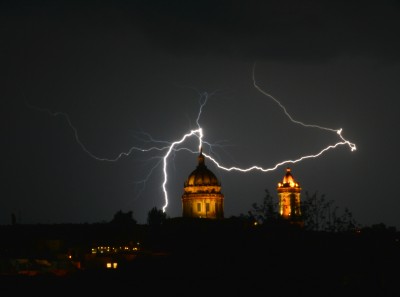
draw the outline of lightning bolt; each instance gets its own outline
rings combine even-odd
[[[196,152],[186,147],[180,148],[178,146],[186,141],[186,139],[192,136],[196,136],[199,140],[199,150],[201,149],[203,141],[203,131],[199,123],[203,108],[207,102],[209,93],[204,92],[200,98],[200,107],[198,115],[196,119],[197,129],[191,131],[183,136],[181,139],[174,142],[161,141],[153,139],[150,135],[146,134],[152,143],[163,143],[167,145],[161,147],[153,146],[146,149],[134,146],[133,146],[126,152],[122,152],[113,158],[106,158],[98,157],[88,150],[81,140],[80,140],[77,128],[73,124],[68,114],[63,112],[54,112],[49,109],[31,105],[29,102],[25,101],[26,106],[37,111],[44,112],[54,117],[63,117],[73,132],[76,141],[82,149],[85,152],[94,159],[100,161],[113,162],[117,162],[123,157],[129,156],[135,151],[146,152],[155,151],[167,151],[162,158],[164,179],[162,185],[162,189],[165,199],[165,203],[162,209],[164,213],[168,205],[168,197],[167,184],[168,178],[167,167],[168,159],[172,152],[178,152],[184,150],[194,153]],[[150,171],[145,180],[141,181],[142,183],[146,182],[156,167],[162,162],[158,162]]]
[[[212,153],[212,144],[203,140],[204,136],[203,130],[200,124],[201,115],[210,95],[206,92],[200,94],[199,102],[200,106],[196,121],[197,128],[192,130],[185,134],[179,139],[173,142],[155,140],[149,134],[145,134],[151,143],[164,144],[161,146],[152,146],[148,148],[143,148],[132,146],[127,152],[122,152],[113,158],[104,158],[96,156],[87,149],[80,139],[77,130],[72,123],[68,114],[61,112],[54,112],[45,108],[40,108],[26,103],[28,107],[43,112],[45,112],[55,117],[58,116],[63,116],[74,133],[75,139],[82,149],[91,157],[99,161],[115,162],[130,155],[135,151],[143,152],[158,151],[162,152],[166,151],[164,155],[160,157],[160,161],[151,169],[145,180],[140,182],[146,182],[154,170],[162,163],[163,177],[163,181],[161,187],[164,194],[164,204],[161,211],[165,212],[169,203],[167,187],[168,179],[168,161],[171,154],[184,150],[193,153],[197,153],[201,151],[206,158],[210,160],[219,168],[226,171],[232,171],[247,172],[255,170],[266,172],[272,171],[285,164],[292,163],[296,163],[306,159],[317,158],[326,152],[339,146],[347,145],[351,151],[356,151],[356,145],[343,137],[342,133],[342,129],[334,129],[312,124],[307,124],[294,119],[289,113],[283,104],[276,98],[259,87],[255,78],[255,66],[254,64],[252,77],[254,87],[261,93],[274,101],[280,107],[292,123],[308,128],[314,128],[336,133],[339,137],[340,141],[334,144],[327,146],[316,153],[300,157],[296,159],[282,161],[269,168],[266,168],[256,165],[246,168],[234,167],[227,167],[221,164],[209,154],[204,153],[202,149],[204,145],[208,146]],[[195,136],[198,140],[198,150],[194,151],[186,147],[181,147],[187,139]]]
[[[334,129],[321,126],[312,124],[306,124],[300,121],[296,120],[287,112],[286,108],[282,105],[280,101],[278,100],[273,96],[262,89],[258,86],[255,77],[255,64],[253,67],[253,76],[252,74],[253,83],[254,87],[260,92],[264,95],[270,98],[278,104],[280,108],[284,111],[285,114],[293,123],[298,124],[304,127],[308,127],[315,128],[323,130],[325,130],[337,133],[342,141],[330,148],[332,148],[336,147],[338,145],[348,145],[352,152],[356,150],[356,145],[345,139],[342,135],[342,128],[338,129]],[[314,156],[317,157],[327,150],[323,150],[318,154]]]
[[[334,129],[321,126],[313,124],[308,124],[294,119],[289,113],[283,104],[276,98],[259,87],[256,81],[255,76],[255,65],[254,63],[252,77],[254,87],[261,93],[266,96],[273,100],[283,111],[290,121],[301,126],[309,128],[315,128],[332,132],[336,133],[339,137],[341,141],[334,144],[326,147],[314,154],[303,156],[293,160],[287,160],[280,162],[269,168],[264,168],[256,165],[246,168],[234,167],[226,167],[222,165],[216,160],[211,156],[204,153],[202,154],[213,162],[218,168],[228,171],[232,171],[247,172],[255,170],[266,172],[272,171],[285,164],[292,163],[296,163],[306,159],[315,158],[319,157],[324,153],[339,146],[347,145],[351,151],[356,151],[356,145],[343,137],[342,132],[342,128],[338,129]]]
[[[156,147],[154,146],[146,149],[133,146],[126,152],[122,152],[115,157],[110,159],[111,158],[105,158],[99,157],[90,152],[82,142],[79,137],[77,128],[73,125],[71,120],[68,114],[64,112],[54,112],[49,109],[35,106],[31,105],[30,103],[26,101],[26,105],[30,108],[42,112],[44,112],[54,117],[60,116],[64,117],[68,125],[74,133],[75,140],[79,145],[82,149],[85,152],[91,157],[96,160],[101,161],[114,162],[118,161],[123,157],[127,157],[131,155],[133,151],[148,152],[156,150],[161,151],[168,149],[169,145],[162,147]],[[157,142],[156,141],[152,139],[153,142]]]

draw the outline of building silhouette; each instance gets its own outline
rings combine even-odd
[[[201,149],[198,159],[198,164],[196,168],[188,177],[184,184],[184,192],[182,196],[182,209],[183,211],[182,216],[188,218],[201,218],[220,219],[224,218],[224,196],[221,192],[221,184],[213,172],[206,167],[205,162],[205,158]]]

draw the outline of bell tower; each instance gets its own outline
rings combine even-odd
[[[296,182],[291,173],[291,169],[288,167],[282,181],[278,183],[277,187],[279,208],[279,214],[281,218],[286,220],[301,221],[300,195],[301,189],[300,185]]]

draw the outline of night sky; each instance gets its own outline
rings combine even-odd
[[[270,168],[283,161],[317,153],[341,140],[335,132],[297,125],[290,121],[278,104],[258,91],[252,83],[253,67],[257,84],[281,103],[295,120],[336,130],[342,128],[342,136],[356,144],[357,150],[353,152],[346,146],[340,146],[315,159],[308,159],[295,164],[285,164],[270,172],[229,172],[219,169],[207,158],[206,164],[220,179],[225,200],[225,218],[246,213],[254,202],[261,203],[267,188],[277,200],[276,186],[282,179],[288,166],[301,187],[303,197],[306,191],[323,195],[342,210],[347,207],[361,225],[384,224],[400,228],[400,197],[398,193],[399,142],[400,22],[400,1],[163,1],[4,1],[0,4],[1,146],[1,175],[0,224],[10,224],[12,212],[20,223],[93,223],[110,221],[117,211],[132,211],[137,223],[146,223],[148,211],[154,207],[161,209],[165,202],[162,190],[162,158],[167,151],[134,152],[113,162],[95,159],[113,159],[135,147],[163,147],[181,138],[196,126],[201,100],[208,96],[199,121],[204,133],[204,140],[215,145],[212,150],[204,145],[204,151],[226,166],[249,167],[255,165]],[[170,155],[167,162],[169,203],[166,212],[169,217],[180,217],[184,181],[197,165],[197,154],[182,150]],[[192,136],[182,147],[197,151],[198,140]]]

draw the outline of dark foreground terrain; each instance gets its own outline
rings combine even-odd
[[[351,233],[337,234],[318,232],[307,232],[300,229],[283,226],[268,227],[247,225],[240,222],[181,222],[172,223],[156,228],[150,228],[140,235],[148,252],[139,253],[135,259],[120,266],[115,270],[83,268],[64,276],[44,274],[34,276],[7,274],[0,275],[0,284],[1,296],[116,296],[122,294],[132,296],[294,296],[400,296],[400,245],[398,233],[384,232],[380,233],[363,231]]]

